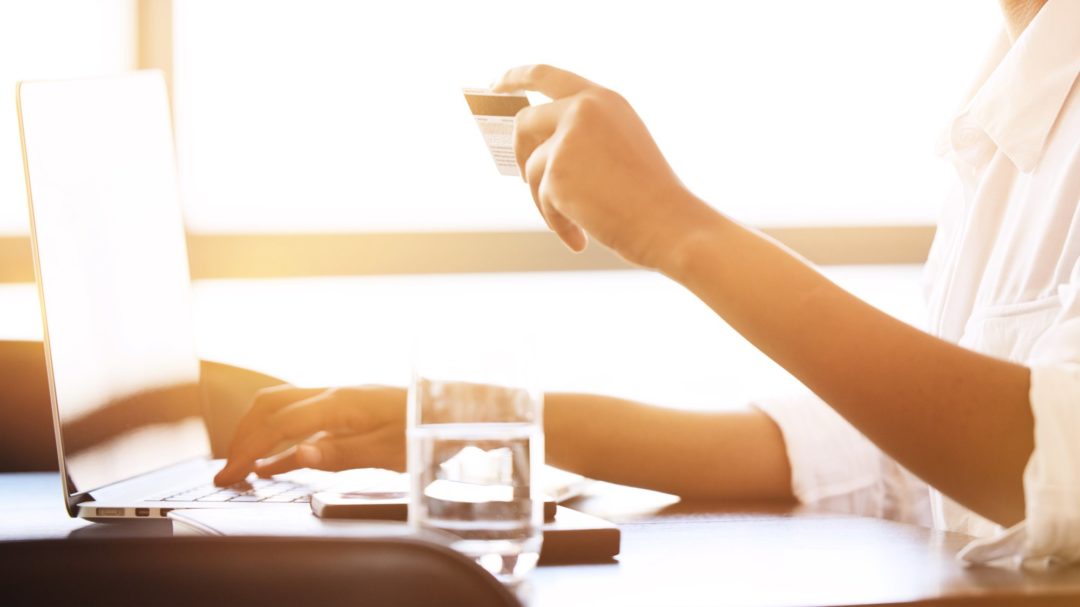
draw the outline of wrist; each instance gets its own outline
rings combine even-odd
[[[690,207],[692,211],[686,215],[685,220],[670,233],[654,268],[676,281],[682,283],[692,275],[699,259],[712,257],[718,244],[724,242],[724,234],[735,223],[693,195]]]

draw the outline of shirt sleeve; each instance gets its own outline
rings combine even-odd
[[[1058,289],[1063,303],[1062,311],[1052,326],[1035,344],[1028,361],[1031,373],[1029,398],[1034,420],[1034,449],[1024,472],[1025,520],[997,537],[976,541],[961,553],[961,558],[974,562],[1013,561],[1029,568],[1046,568],[1054,565],[1080,562],[1080,280]]]
[[[757,400],[750,404],[770,416],[782,432],[792,473],[792,491],[801,503],[819,506],[826,509],[865,516],[870,516],[929,526],[931,521],[928,489],[925,484],[886,455],[818,397],[808,392],[789,396]]]

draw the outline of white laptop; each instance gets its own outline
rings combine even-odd
[[[308,469],[225,489],[213,486],[211,479],[224,462],[212,459],[205,419],[214,419],[216,411],[204,411],[190,305],[190,281],[165,83],[159,71],[145,71],[113,78],[19,83],[17,101],[30,211],[34,258],[45,326],[45,347],[61,476],[69,514],[92,519],[163,518],[173,509],[259,507],[307,509],[311,493],[325,489],[360,491],[376,486],[407,486],[402,476],[382,470],[351,471],[337,475]],[[565,499],[581,489],[583,477],[551,469],[545,477],[548,494]]]
[[[200,365],[194,344],[187,251],[179,199],[167,94],[161,73],[148,71],[113,78],[20,83],[17,94],[36,269],[45,324],[45,343],[61,476],[70,515],[98,519],[163,517],[174,508],[275,506],[307,509],[308,495],[329,482],[330,474],[309,471],[226,489],[215,487],[210,480],[223,462],[211,460],[199,382]]]

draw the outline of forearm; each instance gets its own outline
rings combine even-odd
[[[1028,400],[1029,375],[1025,367],[972,352],[930,336],[884,314],[834,285],[789,251],[760,234],[714,214],[674,249],[662,270],[695,293],[746,338],[807,385],[885,451],[923,479],[970,508],[1001,523],[1011,523],[1023,518],[1022,472],[1033,447],[1033,421]]]
[[[547,463],[598,479],[668,492],[687,497],[715,499],[762,499],[791,498],[790,471],[781,433],[769,417],[756,410],[729,412],[693,412],[656,407],[610,397],[580,394],[550,393],[545,396],[545,433]]]

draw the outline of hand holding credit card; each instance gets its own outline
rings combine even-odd
[[[504,175],[518,177],[520,174],[516,160],[513,139],[514,118],[519,111],[530,104],[527,98],[524,94],[506,94],[494,93],[486,89],[464,88],[463,92],[466,100],[499,172]]]

